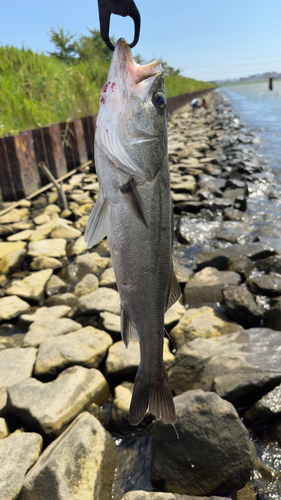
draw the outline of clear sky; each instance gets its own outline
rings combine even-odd
[[[269,71],[281,71],[281,0],[276,0],[134,0],[141,14],[142,23],[140,41],[133,53],[139,52],[146,60],[161,58],[175,68],[180,68],[185,76],[205,80],[234,78]],[[42,52],[54,50],[47,33],[51,27],[63,26],[72,33],[87,34],[87,28],[99,28],[97,0],[1,0],[0,32],[0,44],[21,47],[23,42],[26,47]],[[118,38],[122,36],[130,42],[133,38],[133,23],[131,19],[112,16],[110,33]]]

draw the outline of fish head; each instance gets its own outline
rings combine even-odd
[[[141,65],[134,61],[130,47],[124,39],[119,39],[114,51],[107,81],[102,90],[100,100],[100,108],[97,121],[97,128],[99,140],[106,153],[121,169],[142,180],[148,180],[154,177],[156,173],[162,165],[164,157],[167,153],[166,106],[163,71],[160,61],[153,61],[147,64]]]

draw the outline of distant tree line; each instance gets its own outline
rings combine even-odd
[[[78,61],[83,61],[85,62],[93,60],[106,61],[110,61],[112,56],[112,51],[106,46],[101,38],[99,30],[95,29],[92,30],[88,28],[89,36],[81,35],[76,39],[77,34],[71,34],[69,31],[65,32],[63,27],[59,27],[57,31],[52,27],[49,32],[50,40],[55,46],[57,50],[48,53],[68,64],[72,64]],[[179,76],[181,71],[170,66],[165,62],[161,62],[164,69],[164,74]],[[139,53],[134,58],[138,64],[143,64],[146,62]],[[112,41],[115,45],[116,41],[113,36]]]

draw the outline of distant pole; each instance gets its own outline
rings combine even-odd
[[[273,88],[273,79],[271,76],[269,79],[269,90],[271,90],[272,92]]]

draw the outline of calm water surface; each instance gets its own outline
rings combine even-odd
[[[224,87],[223,90],[243,123],[261,139],[260,152],[268,162],[271,169],[276,172],[281,184],[281,81],[273,81],[273,91],[268,91],[268,82],[266,82],[228,86]]]

